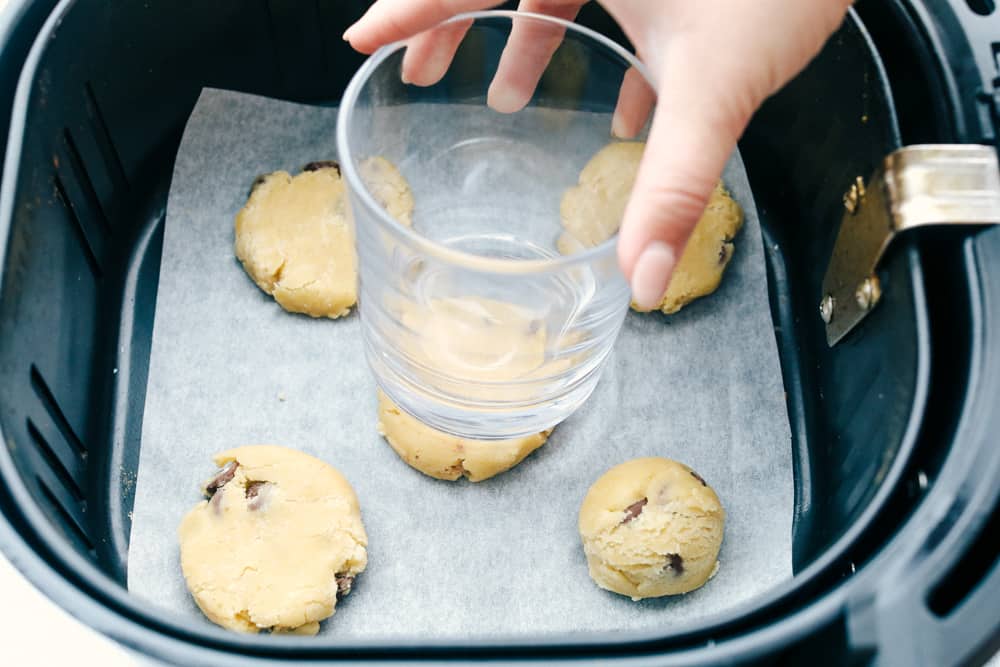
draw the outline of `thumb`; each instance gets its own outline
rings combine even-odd
[[[748,88],[739,74],[725,67],[715,68],[705,61],[704,49],[686,49],[680,40],[663,51],[656,74],[658,101],[644,152],[619,233],[618,250],[619,263],[632,288],[632,299],[641,309],[653,309],[659,305],[673,271],[720,175],[726,162],[758,101],[752,92],[734,93]],[[730,75],[717,77],[705,76],[712,70]]]

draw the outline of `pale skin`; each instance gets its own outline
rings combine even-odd
[[[602,0],[601,4],[620,25],[649,71],[652,86],[668,103],[656,104],[641,165],[619,232],[618,255],[621,268],[632,288],[633,300],[643,308],[656,308],[666,288],[672,271],[734,147],[759,105],[799,72],[812,59],[843,20],[851,0]],[[356,49],[367,54],[388,43],[410,39],[403,69],[403,79],[417,85],[431,85],[443,76],[469,24],[459,23],[431,32],[424,32],[456,14],[492,8],[502,3],[493,0],[379,0],[343,36]],[[500,112],[515,112],[525,105],[563,35],[551,27],[533,30],[527,27],[512,34],[488,94],[488,105]],[[623,83],[612,131],[623,139],[635,134],[653,107],[655,96],[641,76],[631,70]],[[586,0],[521,0],[518,9],[573,20]]]

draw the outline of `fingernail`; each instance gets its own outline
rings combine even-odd
[[[404,85],[408,85],[412,83],[411,79],[407,75],[405,68],[403,68],[400,75],[401,81]]]
[[[673,250],[666,244],[660,241],[653,241],[642,252],[634,268],[631,283],[633,301],[642,309],[653,309],[659,306],[667,287],[670,275],[675,263],[675,256]]]
[[[350,42],[350,37],[352,32],[354,28],[354,25],[352,25],[343,33],[342,38],[345,42]]]
[[[403,84],[413,84],[424,87],[431,86],[439,82],[447,73],[451,62],[450,53],[433,52],[424,62],[415,63],[410,67],[403,67]]]
[[[612,120],[611,132],[613,137],[621,139],[625,139],[630,138],[630,135],[623,119],[620,113],[614,113]]]
[[[487,103],[490,108],[500,113],[513,113],[519,111],[524,107],[526,102],[518,92],[508,86],[498,84],[489,86],[487,98]]]

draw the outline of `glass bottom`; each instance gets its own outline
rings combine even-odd
[[[437,395],[407,379],[393,368],[391,361],[375,347],[366,335],[366,356],[378,386],[396,405],[419,421],[433,428],[455,436],[478,440],[497,441],[529,436],[551,429],[566,419],[579,409],[596,388],[605,360],[601,359],[585,375],[574,382],[533,400],[523,400],[516,403],[481,400],[459,400],[452,396]],[[469,395],[482,395],[483,385],[470,386]]]

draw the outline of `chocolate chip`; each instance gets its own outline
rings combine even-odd
[[[253,182],[248,193],[248,198],[253,194],[255,190],[267,180],[270,174],[261,174],[256,177]]]
[[[317,161],[311,162],[302,167],[302,171],[307,172],[318,171],[324,169],[335,169],[339,175],[340,173],[340,167],[338,162],[333,160],[325,160],[321,161]]]
[[[625,514],[625,518],[621,522],[621,524],[626,524],[639,516],[642,512],[644,507],[649,500],[645,497],[640,500],[630,505],[624,510]]]
[[[265,497],[260,494],[269,483],[265,481],[251,481],[247,483],[245,490],[245,497],[248,501],[247,505],[248,509],[252,511],[259,510],[264,502]]]
[[[718,259],[718,264],[725,264],[728,259],[730,252],[731,245],[724,243],[720,248]]]
[[[207,496],[212,497],[220,489],[233,479],[236,470],[239,465],[237,461],[230,461],[223,466],[218,472],[215,477],[206,484],[204,492]]]
[[[707,487],[707,483],[699,474],[692,470],[693,471],[689,471],[692,476],[697,480],[704,486]]]
[[[669,553],[665,555],[666,561],[664,568],[665,571],[670,571],[676,576],[682,575],[684,571],[683,559],[679,554],[673,553]]]
[[[335,579],[337,586],[337,591],[336,596],[338,600],[346,596],[350,593],[355,576],[351,575],[345,574],[336,574]]]

